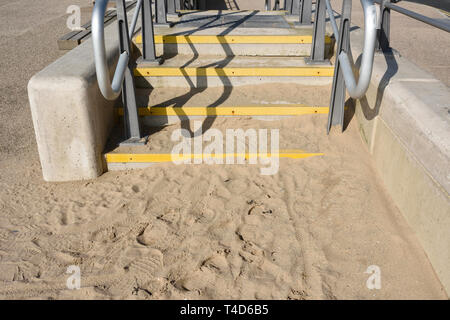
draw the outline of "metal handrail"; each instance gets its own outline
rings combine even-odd
[[[332,27],[336,41],[340,40],[339,39],[339,33],[336,21],[334,16],[334,12],[331,6],[330,1],[331,0],[325,0],[327,11]]]
[[[364,96],[369,86],[372,73],[377,35],[377,30],[379,27],[377,21],[377,9],[373,0],[360,0],[364,13],[364,44],[362,56],[362,61],[360,66],[358,83],[356,82],[349,56],[349,52],[342,51],[338,57],[341,66],[346,87],[349,94],[352,98],[358,99]],[[335,20],[331,6],[328,0],[325,1],[329,12],[331,11],[330,19],[331,21]],[[335,36],[339,34],[339,33],[335,31]]]
[[[109,68],[107,64],[104,31],[104,17],[109,0],[96,0],[92,16],[92,38],[97,79],[100,91],[106,100],[115,100],[120,94],[122,90],[122,85],[124,80],[125,72],[127,68],[131,52],[130,53],[125,50],[120,54],[112,82],[111,83]],[[142,5],[142,0],[139,0],[137,4],[133,18],[132,26],[130,29],[129,33],[130,39],[134,32],[140,8]]]
[[[381,5],[382,4],[387,8],[407,16],[414,19],[430,25],[437,28],[447,32],[450,32],[450,25],[443,22],[439,20],[435,19],[429,17],[415,12],[401,7],[399,6],[386,1],[380,0],[373,0],[377,3]]]
[[[136,6],[135,11],[133,15],[132,22],[129,31],[129,37],[131,41],[131,39],[134,33],[139,15],[142,5],[142,1],[144,0],[138,0]]]

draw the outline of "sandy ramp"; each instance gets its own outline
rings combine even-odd
[[[262,176],[257,165],[190,165],[158,164],[146,169],[106,174],[95,181],[53,184],[43,183],[36,168],[27,168],[28,183],[10,181],[11,185],[0,192],[0,242],[1,298],[75,298],[226,299],[247,299],[446,298],[445,294],[426,257],[407,225],[378,182],[369,156],[360,140],[354,120],[344,134],[324,135],[325,115],[310,115],[268,122],[249,119],[216,119],[213,128],[224,129],[232,124],[245,128],[280,128],[280,148],[298,148],[311,152],[324,152],[325,156],[302,159],[281,159],[279,174],[271,176]],[[78,265],[81,269],[81,290],[69,290],[65,287],[68,265]],[[370,290],[365,286],[369,275],[364,273],[371,264],[381,268],[382,290]],[[160,130],[152,139],[162,142],[177,125]]]

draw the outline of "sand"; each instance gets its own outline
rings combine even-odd
[[[36,298],[41,299],[385,299],[448,299],[416,237],[382,186],[370,157],[360,137],[355,119],[351,121],[345,133],[332,132],[330,136],[325,135],[326,115],[308,115],[267,122],[248,118],[216,119],[211,127],[221,130],[230,128],[280,128],[280,148],[324,152],[323,156],[304,159],[282,159],[278,175],[262,176],[257,165],[189,165],[159,164],[145,169],[121,172],[108,172],[96,180],[62,183],[46,183],[42,179],[26,97],[26,81],[31,75],[61,54],[56,51],[56,37],[65,32],[63,14],[58,13],[34,27],[2,38],[2,47],[8,43],[23,48],[45,31],[32,52],[22,51],[16,59],[22,58],[24,65],[7,64],[8,77],[2,75],[1,107],[0,174],[0,299]],[[164,128],[151,137],[150,144],[162,150],[168,146],[168,137],[180,124]],[[82,288],[73,291],[67,288],[67,268],[72,265],[80,266]],[[370,275],[365,272],[370,265],[378,265],[381,271],[381,289],[369,290],[365,284]]]
[[[9,180],[1,192],[0,266],[2,283],[0,294],[3,298],[195,299],[309,299],[442,298],[446,297],[423,251],[402,217],[379,183],[370,158],[360,138],[354,120],[344,134],[334,133],[329,137],[324,134],[326,115],[308,115],[269,122],[243,118],[216,119],[213,127],[222,130],[226,128],[280,128],[280,148],[298,148],[310,152],[324,152],[324,156],[301,159],[281,159],[279,173],[272,176],[261,176],[258,165],[190,165],[158,164],[146,169],[122,172],[108,172],[97,180],[71,183],[43,183],[37,166],[23,169],[20,181]],[[379,265],[382,273],[382,289],[370,290],[365,286],[368,275],[364,273],[370,265]],[[70,290],[65,287],[69,264],[81,267],[81,290]],[[179,124],[164,128],[151,138],[163,142]]]

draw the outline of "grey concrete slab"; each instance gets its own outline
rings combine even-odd
[[[415,65],[405,57],[379,54],[375,58],[373,73],[370,87],[365,97],[357,101],[356,112],[363,140],[367,143],[369,150],[373,157],[378,173],[390,195],[418,237],[443,286],[450,292],[450,252],[447,247],[450,242],[450,169],[450,91],[447,86],[427,72]],[[358,61],[362,51],[363,30],[355,30],[351,32],[353,60]]]

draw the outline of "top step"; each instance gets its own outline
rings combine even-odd
[[[310,56],[312,36],[312,27],[294,28],[294,22],[282,14],[268,14],[268,12],[248,11],[235,11],[227,13],[217,13],[209,11],[195,12],[171,19],[172,27],[155,25],[155,45],[158,57],[162,55],[169,57],[179,54],[188,55],[193,54],[227,56]],[[325,40],[327,53],[331,53],[333,43],[331,38],[327,35]],[[142,46],[142,37],[139,33],[133,40],[140,50]]]

